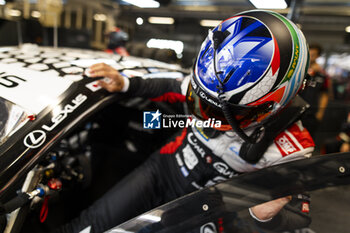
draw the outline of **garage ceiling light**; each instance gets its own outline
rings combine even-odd
[[[152,0],[123,0],[123,1],[136,6],[142,8],[159,8],[160,4],[159,2]]]
[[[9,16],[18,17],[22,15],[20,14],[22,14],[20,10],[11,9],[9,11],[8,9],[8,14]]]
[[[104,14],[95,14],[93,18],[95,19],[93,20],[100,21],[106,21],[107,20],[107,16]]]
[[[345,29],[346,32],[349,33],[350,33],[350,26],[347,26]]]
[[[152,38],[146,43],[147,47],[151,48],[170,49],[174,50],[177,54],[181,54],[183,52],[184,44],[182,41],[168,40],[162,39],[158,39]]]
[[[5,5],[6,3],[6,1],[4,0],[0,0],[0,5]]]
[[[149,17],[148,19],[149,23],[156,24],[174,24],[174,18],[166,17]]]
[[[32,11],[31,14],[32,17],[35,18],[40,18],[41,17],[41,13],[38,11]]]
[[[200,23],[201,26],[206,27],[215,27],[221,23],[221,21],[219,20],[201,20]]]
[[[288,6],[285,0],[249,0],[256,8],[269,9],[286,9]]]

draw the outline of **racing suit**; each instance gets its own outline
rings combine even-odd
[[[233,132],[222,133],[218,136],[211,138],[200,128],[194,126],[185,128],[167,144],[151,155],[149,159],[127,176],[87,209],[83,211],[79,217],[62,227],[57,232],[79,232],[86,229],[82,232],[103,232],[144,212],[181,196],[240,174],[253,171],[273,165],[307,157],[312,154],[314,143],[307,130],[303,128],[299,122],[297,122],[277,136],[268,148],[262,158],[255,164],[249,164],[239,156],[239,151],[243,141]],[[189,79],[185,78],[182,82],[174,79],[153,79],[131,78],[128,89],[125,94],[131,97],[143,97],[150,98],[156,101],[167,101],[171,103],[178,101],[184,102]],[[270,222],[258,224],[269,226],[274,229],[287,230],[291,228],[299,228],[307,226],[310,222],[308,214],[298,210],[291,213],[283,209]]]

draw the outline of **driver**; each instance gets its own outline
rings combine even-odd
[[[91,77],[109,77],[111,82],[98,81],[100,86],[111,92],[122,92],[131,97],[144,97],[173,102],[177,101],[186,102],[193,119],[205,121],[214,118],[222,123],[211,128],[201,128],[196,125],[185,128],[168,143],[151,155],[147,161],[123,179],[90,207],[82,212],[80,216],[61,228],[58,232],[103,232],[153,208],[187,194],[240,174],[278,164],[311,156],[315,144],[307,131],[301,124],[299,118],[307,105],[296,94],[302,89],[308,65],[308,47],[302,32],[289,20],[274,12],[257,10],[244,12],[224,21],[209,33],[202,45],[194,66],[192,74],[181,82],[173,79],[159,79],[125,78],[116,70],[105,64],[96,64],[90,67]],[[308,198],[304,195],[297,195],[278,199],[250,208],[250,214],[259,226],[278,231],[283,231],[305,227],[311,223],[308,214]]]

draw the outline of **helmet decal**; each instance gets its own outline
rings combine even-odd
[[[217,70],[222,72],[219,76],[221,82],[225,84],[224,88],[226,93],[231,91],[238,92],[244,90],[256,83],[263,75],[271,63],[273,57],[274,43],[271,35],[266,26],[259,21],[248,17],[233,17],[223,22],[222,30],[228,31],[230,34],[222,43],[218,48],[217,57],[218,66]],[[196,71],[203,89],[208,89],[214,96],[217,90],[218,81],[215,75],[213,65],[213,49],[211,40],[206,40],[204,49],[199,55],[196,65]]]
[[[282,82],[282,83],[286,82],[290,82],[290,83],[281,104],[284,105],[288,103],[298,92],[305,76],[305,70],[307,62],[308,53],[302,53],[299,51],[307,51],[306,43],[300,43],[300,41],[306,41],[303,35],[298,28],[287,19],[275,13],[271,13],[284,22],[288,29],[291,35],[293,43],[293,55],[290,64],[289,68]]]
[[[277,70],[273,76],[272,69],[269,69],[268,73],[264,76],[270,78],[265,78],[261,80],[258,84],[251,89],[247,91],[243,97],[240,101],[239,104],[248,104],[253,102],[264,96],[270,91],[274,84],[277,78],[278,72]]]
[[[239,120],[245,118],[245,122],[251,124],[257,121],[261,123],[285,107],[301,89],[308,68],[308,47],[304,36],[298,27],[292,22],[280,14],[271,11],[261,10],[254,10],[241,13],[224,21],[211,31],[203,43],[194,66],[191,80],[192,90],[197,95],[199,103],[206,107],[206,117],[212,116],[227,118],[229,109],[233,109],[232,115]],[[224,107],[226,116],[222,116],[222,111]],[[217,46],[213,47],[214,39]],[[218,43],[218,36],[221,35]]]
[[[271,11],[253,10],[254,11],[243,12],[242,14],[253,17],[255,17],[264,22],[272,33],[275,42],[278,46],[278,56],[280,56],[279,73],[275,84],[274,85],[273,90],[278,85],[279,85],[284,78],[290,66],[290,60],[292,59],[293,51],[293,42],[290,34],[291,34],[286,25],[282,20],[278,20],[277,13]],[[277,56],[276,51],[275,54]]]

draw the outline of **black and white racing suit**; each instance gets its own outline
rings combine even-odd
[[[226,132],[214,138],[210,138],[199,128],[193,127],[185,128],[167,144],[151,155],[147,161],[127,176],[87,209],[83,211],[79,217],[59,229],[57,232],[102,232],[151,209],[181,196],[245,172],[249,172],[273,165],[307,157],[313,150],[313,141],[308,132],[297,122],[276,137],[257,164],[250,164],[240,158],[239,151],[243,142],[234,132]],[[131,78],[126,95],[143,97],[173,102],[178,101],[185,101],[185,94],[188,83],[188,78],[181,82],[173,79],[153,79]],[[307,226],[310,222],[308,214],[296,205],[300,214],[292,213],[283,210],[271,221],[263,224],[272,226],[276,229],[300,228]]]

